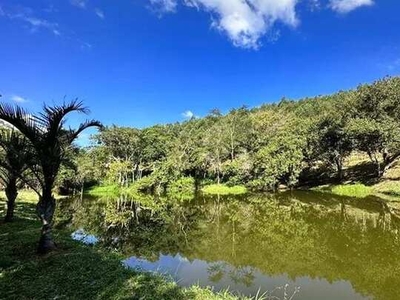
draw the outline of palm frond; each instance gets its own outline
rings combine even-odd
[[[22,133],[27,138],[33,143],[38,139],[40,135],[34,119],[26,110],[22,108],[17,105],[12,105],[4,103],[0,103],[0,119],[7,122]]]
[[[70,103],[65,102],[61,105],[49,106],[45,104],[43,107],[43,112],[37,115],[36,118],[41,125],[45,127],[50,131],[53,129],[60,129],[64,123],[64,119],[66,115],[72,112],[78,112],[87,114],[90,112],[88,108],[83,105],[83,102],[78,100],[79,99],[75,99],[69,102]]]
[[[8,173],[4,172],[4,170],[0,169],[0,180],[1,180],[3,184],[7,184],[9,180]]]
[[[87,120],[79,126],[76,130],[72,130],[70,129],[67,139],[68,144],[69,143],[72,143],[79,135],[81,133],[88,128],[92,127],[96,127],[101,128],[103,127],[102,123],[96,120]]]
[[[44,142],[49,143],[57,143],[57,138],[63,130],[66,121],[65,116],[72,112],[89,113],[89,109],[83,105],[83,102],[78,100],[79,99],[74,99],[68,103],[65,101],[62,105],[58,105],[52,106],[44,105],[43,112],[35,116],[35,120],[45,129]]]

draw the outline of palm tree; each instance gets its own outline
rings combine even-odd
[[[0,147],[2,150],[0,153],[0,178],[5,187],[5,191],[7,199],[7,210],[5,220],[5,222],[12,222],[14,214],[15,202],[18,192],[17,187],[18,181],[22,180],[24,174],[30,166],[29,162],[31,162],[32,154],[28,140],[19,133],[12,129],[0,130]]]
[[[59,106],[50,106],[44,105],[42,113],[33,116],[27,113],[22,107],[5,104],[0,104],[0,119],[9,123],[19,130],[30,142],[35,151],[35,156],[36,164],[31,170],[39,182],[41,189],[37,206],[37,213],[42,222],[42,228],[38,251],[42,253],[48,252],[56,248],[51,232],[56,202],[52,192],[60,167],[66,155],[68,149],[81,133],[86,129],[90,127],[102,127],[101,123],[94,120],[84,122],[76,129],[65,129],[64,127],[67,115],[72,112],[89,113],[89,111],[79,100],[74,100],[69,103],[64,103]]]

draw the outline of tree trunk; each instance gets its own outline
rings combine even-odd
[[[81,202],[83,200],[84,192],[84,180],[81,185],[80,198]]]
[[[383,154],[383,168],[381,172],[381,176],[383,176],[387,170],[389,170],[395,163],[400,156],[400,152],[395,154],[391,156],[390,157],[386,149],[385,151],[384,149]]]
[[[13,220],[15,205],[15,201],[18,194],[16,183],[17,183],[17,179],[16,178],[12,178],[8,183],[5,190],[6,195],[7,199],[7,210],[5,220],[5,222],[10,222]]]
[[[56,249],[56,245],[53,240],[52,233],[52,223],[56,205],[56,202],[52,194],[51,189],[48,188],[43,190],[43,194],[39,201],[37,205],[37,213],[39,217],[42,222],[41,236],[39,241],[38,252],[44,254]]]
[[[336,161],[337,172],[338,172],[337,174],[339,182],[341,182],[343,179],[343,166],[342,162],[340,158],[337,158]]]
[[[376,164],[376,168],[377,168],[376,170],[378,178],[379,178],[383,176],[383,172],[381,170],[381,165],[379,161],[377,159]]]
[[[379,179],[383,174],[383,172],[381,170],[381,164],[378,157],[377,158],[376,152],[371,151],[367,151],[368,154],[372,162],[375,164],[376,168],[376,175]]]

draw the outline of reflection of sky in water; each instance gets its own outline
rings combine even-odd
[[[89,234],[88,234],[82,229],[78,229],[71,234],[72,239],[76,240],[88,245],[93,245],[97,243],[98,242],[98,238],[96,236]]]
[[[283,286],[289,283],[288,294],[291,295],[296,287],[300,287],[300,292],[295,295],[294,300],[318,300],[322,299],[327,300],[344,300],[369,299],[355,292],[350,283],[346,281],[338,281],[331,283],[324,279],[305,277],[299,277],[292,281],[286,274],[275,276],[267,276],[263,274],[256,269],[248,267],[236,268],[224,262],[208,262],[196,259],[191,261],[179,255],[174,256],[160,255],[158,261],[152,262],[134,257],[127,258],[122,262],[126,267],[156,272],[172,276],[181,286],[189,286],[195,284],[202,286],[213,286],[216,291],[223,290],[227,288],[233,292],[240,291],[241,294],[250,295],[256,295],[259,289],[263,292],[273,290],[277,287]],[[280,296],[283,300],[283,291],[277,290],[273,295]]]

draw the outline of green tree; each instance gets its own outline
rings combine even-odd
[[[316,144],[314,144],[316,154],[318,159],[326,162],[335,167],[337,173],[337,177],[340,182],[343,178],[343,168],[345,159],[350,155],[353,149],[353,144],[351,135],[348,130],[349,117],[346,107],[352,94],[341,92],[329,98],[329,106],[325,106],[325,109],[324,113],[318,121],[315,130],[317,130],[317,135]]]
[[[72,112],[89,113],[88,109],[84,107],[82,102],[75,100],[69,103],[65,103],[59,106],[50,106],[44,105],[42,113],[33,116],[29,114],[21,107],[4,104],[0,104],[0,119],[4,120],[12,125],[22,133],[30,142],[35,152],[35,158],[40,170],[32,170],[40,183],[41,189],[37,210],[38,215],[42,222],[42,228],[39,243],[38,251],[44,253],[52,250],[56,248],[51,232],[54,213],[56,206],[56,201],[53,195],[53,188],[62,162],[66,154],[68,149],[81,132],[90,127],[101,127],[100,121],[87,121],[79,126],[76,130],[64,128],[65,122],[65,117]]]
[[[12,129],[2,129],[0,132],[0,147],[3,151],[0,151],[0,178],[5,188],[5,192],[7,199],[7,210],[5,218],[5,222],[10,222],[13,220],[15,205],[15,201],[18,195],[18,183],[22,181],[24,176],[32,162],[32,153],[30,145],[27,139],[25,138],[19,133]]]
[[[389,169],[400,156],[400,118],[400,78],[396,77],[392,78],[389,77],[375,82],[370,85],[362,85],[357,88],[355,100],[351,107],[352,111],[352,120],[350,126],[354,139],[359,150],[367,152],[371,159],[376,165],[376,172],[378,176],[382,176],[387,169]]]
[[[102,129],[100,133],[96,135],[97,142],[103,146],[108,155],[108,160],[107,165],[112,181],[117,183],[122,186],[126,186],[131,182],[135,181],[135,173],[138,170],[141,160],[140,131],[134,128],[112,126]]]

